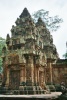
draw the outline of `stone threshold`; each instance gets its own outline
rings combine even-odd
[[[20,98],[18,99],[22,98],[29,99],[35,98],[33,99],[47,99],[45,100],[50,99],[52,100],[57,98],[63,93],[59,92],[52,92],[49,94],[38,94],[34,95],[36,94],[32,95],[0,95],[0,98],[17,98],[15,99]]]

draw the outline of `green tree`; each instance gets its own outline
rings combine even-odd
[[[67,58],[67,51],[63,56],[66,60]]]
[[[49,11],[44,11],[46,10],[43,9],[39,10],[33,13],[32,16],[35,22],[35,24],[40,16],[45,23],[47,27],[50,31],[58,31],[56,30],[60,27],[60,23],[64,22],[63,21],[61,17],[60,19],[59,16],[55,15],[57,16],[51,17],[49,15]]]
[[[6,45],[5,41],[6,40],[1,37],[0,38],[0,74],[2,71],[2,57],[1,59],[2,52],[2,48]]]
[[[67,59],[67,40],[66,43],[66,53],[64,54],[63,55],[64,58]]]

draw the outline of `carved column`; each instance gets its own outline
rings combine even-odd
[[[35,81],[37,84],[37,69],[35,65]]]
[[[48,59],[47,67],[48,69],[48,79],[49,77],[48,81],[47,79],[48,83],[52,83],[53,82],[52,75],[52,60],[50,59]]]
[[[39,83],[39,68],[38,66],[37,73],[37,80]]]
[[[9,69],[7,69],[7,75],[6,86],[9,86]]]
[[[21,68],[20,73],[20,85],[23,81],[23,68]]]
[[[26,79],[25,74],[25,66],[22,65],[22,67],[20,71],[20,83],[25,82],[25,77]]]
[[[33,84],[34,80],[34,70],[33,61],[33,57],[32,56],[28,56],[28,58],[26,64],[26,81],[28,82],[32,82]]]

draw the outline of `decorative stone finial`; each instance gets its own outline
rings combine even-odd
[[[36,26],[41,26],[39,25],[46,27],[46,26],[42,19],[41,18],[40,16],[38,19],[38,23],[37,21]]]
[[[10,39],[10,35],[8,33],[7,35],[7,39]]]
[[[30,13],[28,12],[27,8],[24,8],[24,9],[20,16],[19,15],[20,18],[24,17],[28,17],[26,16],[31,17]]]

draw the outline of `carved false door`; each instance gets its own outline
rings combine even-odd
[[[13,89],[18,89],[19,88],[20,80],[20,72],[15,70],[11,71],[10,72],[10,88]]]

